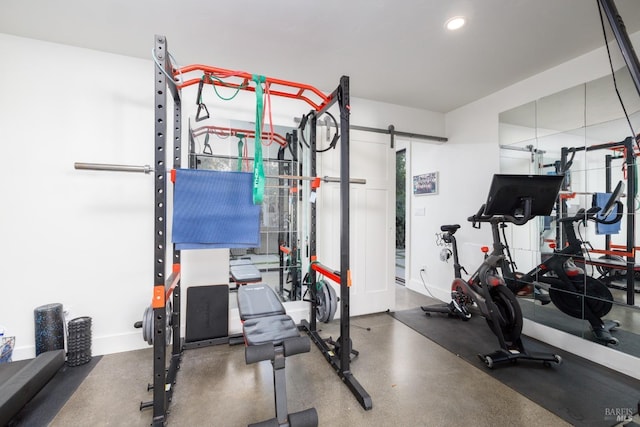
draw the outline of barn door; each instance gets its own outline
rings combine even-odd
[[[350,160],[351,178],[366,178],[366,184],[350,184],[350,262],[352,282],[350,293],[350,314],[353,316],[395,309],[395,150],[390,147],[390,140],[388,135],[352,130],[350,134]],[[317,244],[319,259],[328,266],[338,269],[340,264],[339,254],[340,250],[340,191],[338,183],[323,183],[318,193],[317,205],[318,213],[317,224],[318,235]],[[339,176],[340,170],[339,149],[318,155],[318,176]]]

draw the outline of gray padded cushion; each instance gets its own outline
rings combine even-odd
[[[245,320],[257,317],[264,317],[268,316],[281,315],[286,313],[285,309],[274,290],[266,284],[257,284],[255,285],[247,285],[239,287],[237,293],[238,307],[241,320]]]
[[[261,274],[258,268],[253,264],[240,264],[230,266],[230,273],[232,278],[234,282],[239,283],[249,283],[258,282],[262,280]]]
[[[246,343],[249,346],[270,343],[277,345],[281,345],[283,340],[289,338],[298,337],[299,333],[294,321],[287,315],[272,316],[250,319],[244,322],[243,327],[243,331]]]

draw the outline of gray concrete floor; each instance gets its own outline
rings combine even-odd
[[[314,406],[318,412],[320,426],[433,426],[456,425],[491,426],[563,426],[567,424],[559,418],[386,314],[380,313],[351,319],[351,334],[355,349],[361,354],[351,365],[354,375],[372,397],[373,409],[365,412],[316,347],[312,345],[311,353],[287,357],[287,386],[289,411],[294,412]],[[274,417],[272,372],[270,362],[245,365],[243,346],[220,345],[185,351],[179,372],[168,419],[169,426],[242,426]],[[151,410],[139,411],[139,403],[153,398],[145,388],[152,378],[152,352],[150,348],[142,350],[104,356],[55,418],[50,426],[149,426],[152,418]],[[429,298],[398,286],[398,309],[411,308],[432,302]],[[339,321],[323,325],[322,337],[339,336]]]

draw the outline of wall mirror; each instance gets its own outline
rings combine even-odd
[[[307,255],[301,245],[301,239],[308,227],[306,216],[307,203],[299,203],[304,194],[308,195],[309,183],[287,177],[302,175],[303,162],[298,160],[302,158],[298,130],[292,127],[266,125],[262,133],[262,153],[265,178],[265,188],[260,214],[260,245],[255,247],[229,249],[229,265],[230,307],[237,307],[235,291],[242,284],[265,283],[274,288],[284,303],[302,300],[304,293],[302,285],[303,272],[308,264]],[[216,118],[197,121],[191,117],[189,125],[189,168],[225,171],[253,172],[255,151],[255,123]]]
[[[523,226],[510,225],[503,229],[503,239],[509,246],[508,254],[513,262],[508,269],[512,272],[529,273],[535,280],[527,286],[521,282],[520,301],[524,316],[537,322],[610,347],[640,358],[640,273],[635,271],[635,251],[640,235],[636,223],[636,214],[639,204],[636,195],[629,191],[629,176],[636,161],[637,146],[631,135],[640,131],[640,98],[625,66],[614,73],[629,119],[626,118],[615,91],[612,76],[606,76],[500,113],[500,172],[507,174],[562,174],[566,177],[555,208],[549,217],[538,217]],[[591,219],[599,214],[588,211],[593,206],[602,206],[619,182],[626,188],[615,209],[620,215],[620,221],[613,224],[597,224]]]

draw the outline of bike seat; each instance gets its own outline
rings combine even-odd
[[[455,224],[451,225],[441,225],[440,229],[444,232],[447,232],[453,235],[461,226],[458,224]]]

